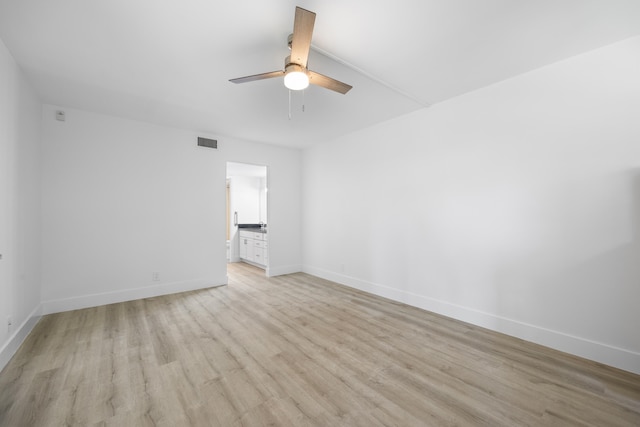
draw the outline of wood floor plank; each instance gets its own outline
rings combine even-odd
[[[230,264],[228,286],[122,303],[44,316],[0,375],[0,426],[264,426],[478,426],[545,426],[549,425],[640,426],[640,376],[566,354],[300,273],[267,279],[263,271],[244,264]]]

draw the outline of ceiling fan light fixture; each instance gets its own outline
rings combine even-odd
[[[290,64],[286,69],[284,79],[284,84],[288,89],[293,90],[301,90],[306,89],[309,85],[309,78],[304,68],[296,64]]]

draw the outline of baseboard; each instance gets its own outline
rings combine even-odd
[[[3,369],[14,355],[20,346],[38,322],[42,316],[42,306],[38,305],[30,314],[26,319],[12,335],[2,348],[0,348],[0,371]]]
[[[166,283],[157,285],[104,293],[86,295],[82,296],[61,299],[42,301],[42,314],[48,314],[92,307],[115,303],[159,296],[182,292],[221,286],[229,283],[226,275],[214,280],[203,279],[181,282]]]
[[[601,363],[638,374],[640,374],[640,353],[564,333],[492,314],[440,300],[412,293],[311,266],[304,266],[303,271],[309,274],[386,298],[492,330]]]
[[[291,265],[287,266],[281,266],[271,267],[271,266],[266,269],[266,273],[267,277],[272,277],[289,274],[295,273],[303,271],[301,265]]]

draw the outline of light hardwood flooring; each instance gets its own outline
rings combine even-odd
[[[296,274],[267,279],[262,270],[243,264],[229,265],[230,282],[228,286],[44,316],[0,376],[0,426],[341,426],[545,426],[549,425],[640,426],[640,376],[621,371],[374,296],[304,274]]]

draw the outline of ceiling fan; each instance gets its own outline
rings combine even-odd
[[[254,75],[232,79],[229,80],[235,84],[284,76],[284,85],[291,90],[301,90],[307,88],[309,84],[312,84],[326,88],[345,95],[352,87],[352,86],[310,70],[306,67],[311,45],[311,40],[316,14],[312,12],[296,6],[295,14],[293,34],[289,35],[288,40],[288,44],[292,54],[285,58],[285,65],[284,70],[275,71]]]

